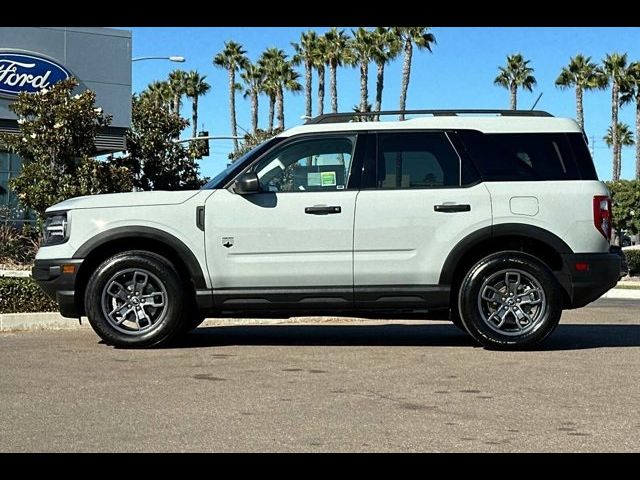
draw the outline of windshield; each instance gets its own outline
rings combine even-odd
[[[214,189],[223,188],[227,181],[238,174],[242,170],[254,159],[264,151],[270,148],[274,144],[278,142],[277,138],[272,138],[259,144],[236,160],[219,173],[203,186],[200,189]]]

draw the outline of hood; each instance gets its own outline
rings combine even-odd
[[[186,191],[153,191],[107,194],[103,194],[77,197],[69,199],[49,207],[45,212],[64,210],[98,208],[128,207],[178,204],[186,201],[198,193],[200,190],[188,190]]]

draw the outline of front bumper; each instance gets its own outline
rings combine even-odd
[[[568,254],[562,255],[563,263],[563,270],[556,273],[556,277],[568,294],[569,301],[564,307],[568,309],[579,308],[597,299],[616,285],[621,277],[622,265],[622,257],[615,253],[593,253],[589,254]],[[580,265],[580,270],[575,266]]]
[[[81,259],[47,259],[45,260],[36,260],[32,272],[32,277],[47,295],[57,302],[61,315],[68,318],[79,318],[81,315],[81,311],[78,307],[75,295],[75,282],[78,271],[83,260]],[[63,273],[63,265],[74,265],[73,273]]]

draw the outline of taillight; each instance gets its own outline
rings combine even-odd
[[[607,196],[598,195],[593,197],[593,206],[594,224],[597,230],[609,241],[611,237],[612,210],[611,209],[611,199]]]

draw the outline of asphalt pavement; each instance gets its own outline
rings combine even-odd
[[[534,352],[491,352],[475,346],[467,336],[446,322],[340,321],[247,326],[235,321],[228,326],[201,327],[177,347],[163,350],[120,350],[103,345],[90,329],[0,332],[0,452],[48,452],[73,451],[146,452],[183,451],[228,452],[311,452],[324,451],[471,452],[640,451],[640,300],[602,300],[582,309],[565,313],[556,332]]]

